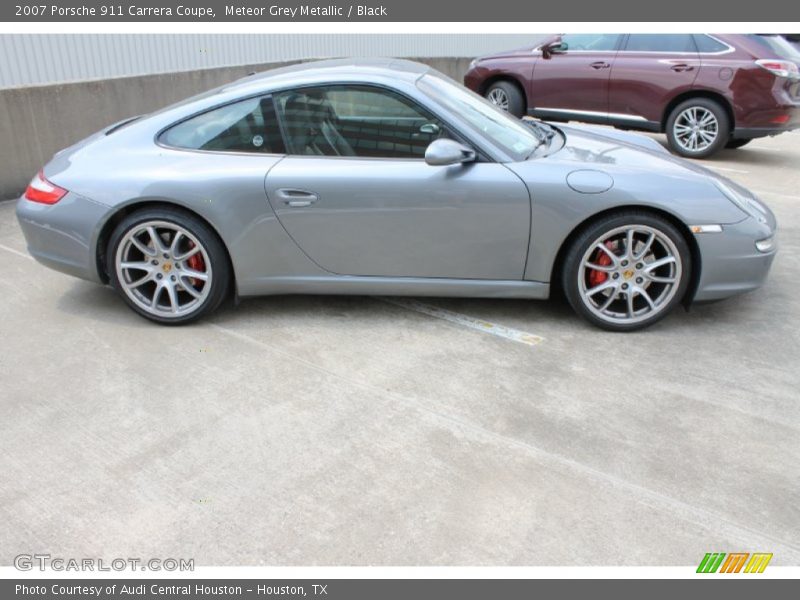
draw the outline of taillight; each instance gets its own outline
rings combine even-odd
[[[767,59],[764,59],[755,61],[757,65],[769,71],[778,77],[789,78],[797,78],[800,74],[800,69],[798,69],[798,65],[790,61]]]
[[[40,171],[31,181],[26,190],[24,197],[30,201],[48,204],[55,204],[65,196],[68,192],[64,189],[57,186],[47,180],[44,176],[43,171]]]

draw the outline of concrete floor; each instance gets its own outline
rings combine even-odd
[[[766,287],[747,296],[674,314],[644,334],[614,335],[591,328],[558,303],[490,300],[422,300],[425,304],[541,336],[541,344],[526,345],[370,297],[282,297],[251,300],[192,327],[164,329],[137,317],[112,291],[47,270],[29,258],[10,203],[0,203],[0,457],[0,564],[9,565],[16,554],[41,552],[64,557],[190,557],[201,565],[696,565],[707,551],[773,551],[773,564],[800,565],[800,132],[760,141],[703,163],[757,191],[778,214],[781,249]]]

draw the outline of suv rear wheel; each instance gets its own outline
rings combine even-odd
[[[679,155],[689,158],[704,158],[709,157],[724,147],[730,139],[730,121],[726,111],[719,102],[706,98],[693,98],[685,101],[676,106],[670,114],[666,124],[666,132],[670,149]]]

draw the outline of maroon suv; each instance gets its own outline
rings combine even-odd
[[[526,114],[554,121],[570,120],[612,125],[616,127],[666,133],[671,149],[682,156],[697,158],[707,157],[724,147],[738,148],[754,138],[777,134],[800,127],[800,53],[792,43],[777,35],[641,34],[569,34],[553,37],[538,45],[475,59],[465,77],[465,85],[518,117]]]

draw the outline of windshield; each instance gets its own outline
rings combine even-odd
[[[464,119],[474,128],[517,161],[524,160],[532,154],[542,141],[536,134],[534,130],[507,113],[502,111],[478,95],[452,81],[436,75],[426,74],[417,83],[419,89]]]
[[[753,37],[771,49],[775,54],[784,59],[796,62],[800,62],[800,50],[797,50],[794,45],[780,35],[753,35]]]

